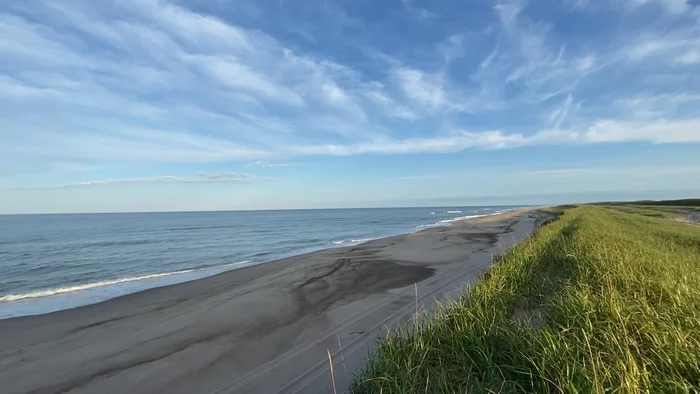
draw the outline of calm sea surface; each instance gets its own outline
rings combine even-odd
[[[507,211],[514,207],[445,207],[441,208],[415,208],[211,212],[42,215],[0,215],[0,318],[43,313],[89,304],[146,289],[200,278],[226,271],[320,249],[357,244],[376,238],[416,231],[429,226],[446,225],[455,220]]]

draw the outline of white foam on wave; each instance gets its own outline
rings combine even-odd
[[[332,241],[331,243],[336,246],[340,247],[341,246],[353,246],[365,243],[370,241],[374,239],[375,238],[367,238],[365,239],[358,239],[342,240]]]
[[[460,210],[451,210],[453,211],[448,210],[447,212],[446,210],[446,213],[453,214],[462,213],[462,211]]]
[[[52,289],[40,290],[23,294],[13,294],[0,297],[0,319],[21,316],[41,314],[92,304],[140,291],[189,281],[215,275],[230,270],[255,264],[251,261],[247,260],[218,266],[182,270],[163,273],[121,278]]]
[[[419,231],[424,230],[429,228],[440,227],[444,227],[445,225],[446,224],[434,223],[432,224],[420,225],[416,226],[416,231]]]
[[[475,218],[488,216],[490,215],[485,214],[481,214],[479,215],[472,215],[457,217],[452,218],[454,219],[449,219],[440,221],[439,223],[443,223],[447,224],[452,223],[459,221],[467,220]]]
[[[243,261],[219,266],[184,270],[133,277],[122,278],[97,282],[77,285],[73,286],[43,290],[22,294],[13,294],[0,297],[0,302],[7,302],[20,300],[30,298],[37,298],[51,296],[71,292],[85,290],[98,287],[123,283],[138,281],[188,273],[218,269],[249,263],[250,260]]]
[[[494,213],[486,214],[472,215],[457,217],[450,219],[442,220],[436,223],[416,226],[416,231],[424,230],[429,228],[442,227],[448,226],[455,222],[467,220],[475,218],[495,215],[501,213],[500,211]]]

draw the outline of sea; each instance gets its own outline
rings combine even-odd
[[[323,249],[361,244],[373,239],[419,231],[425,228],[448,225],[455,221],[504,212],[518,208],[507,206],[486,207],[397,208],[202,212],[28,215],[0,215],[0,319],[28,315],[42,314],[99,302],[138,291],[193,280],[282,258]]]

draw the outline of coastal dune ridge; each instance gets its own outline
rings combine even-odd
[[[47,314],[0,320],[0,385],[5,393],[121,393],[185,393],[332,392],[328,353],[336,364],[334,378],[339,391],[343,391],[365,360],[371,345],[386,327],[411,318],[417,307],[428,309],[465,289],[492,263],[493,257],[526,237],[535,229],[538,215],[530,208],[451,222],[446,226],[427,228],[417,232],[366,241],[360,244],[327,249],[224,272],[210,277],[130,294],[100,303]]]

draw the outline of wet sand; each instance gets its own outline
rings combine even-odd
[[[0,389],[4,393],[219,393],[332,392],[327,352],[332,353],[338,392],[342,392],[366,359],[371,345],[386,327],[410,318],[416,308],[427,309],[471,285],[491,263],[493,257],[530,234],[535,229],[536,217],[533,211],[521,210],[506,214],[474,219],[416,233],[380,239],[356,246],[325,250],[228,272],[204,279],[144,291],[97,304],[43,315],[0,320]]]

